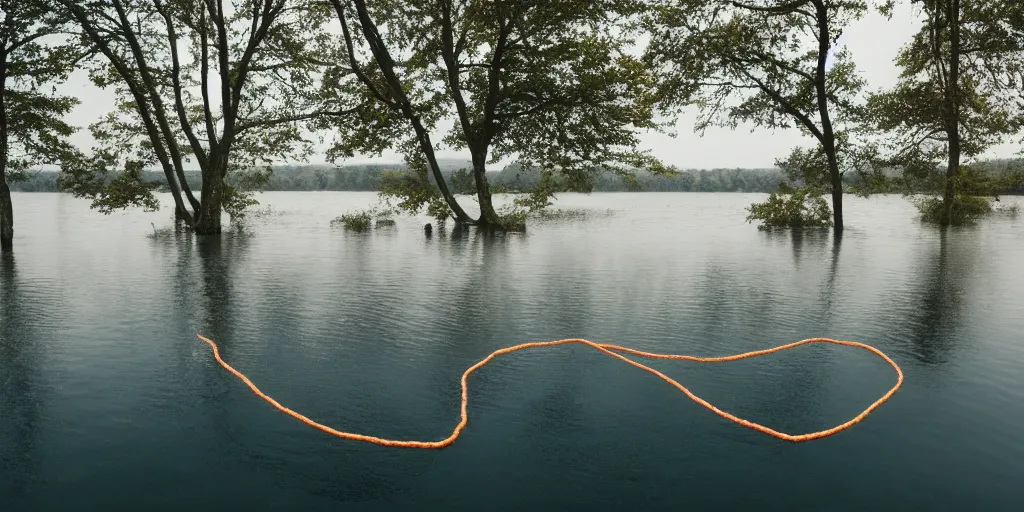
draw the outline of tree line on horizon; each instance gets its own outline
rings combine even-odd
[[[603,173],[595,177],[590,192],[620,192],[633,191],[656,192],[773,192],[785,177],[779,169],[736,169],[682,170],[668,177],[638,171],[634,188],[613,172]],[[397,165],[372,165],[328,166],[273,166],[268,181],[259,189],[263,191],[368,191],[379,192],[390,174],[410,172],[408,167]],[[487,171],[487,179],[495,193],[520,193],[531,190],[541,180],[540,170],[522,171],[510,170]],[[59,171],[43,171],[34,173],[22,181],[12,185],[12,191],[25,192],[62,192]],[[455,196],[473,194],[472,178],[455,170],[445,169],[443,173]],[[185,171],[185,178],[194,189],[201,186],[202,175],[197,171]],[[159,183],[162,173],[154,170],[142,170],[142,180]],[[167,187],[161,186],[154,191],[168,193]],[[237,185],[230,176],[226,180],[232,185]]]
[[[0,0],[0,241],[5,252],[11,250],[13,218],[9,183],[25,179],[40,165],[59,166],[58,186],[107,213],[127,207],[159,208],[153,192],[166,189],[173,197],[175,218],[198,235],[219,234],[223,211],[236,218],[256,202],[251,193],[273,183],[273,162],[308,159],[320,140],[330,140],[329,161],[396,150],[405,155],[405,169],[382,174],[377,188],[387,207],[492,229],[518,229],[557,192],[610,186],[609,175],[631,190],[652,183],[685,183],[688,175],[637,148],[642,132],[668,131],[683,112],[698,112],[695,130],[751,124],[762,129],[798,128],[812,145],[797,147],[775,163],[784,177],[766,202],[751,205],[748,219],[769,226],[828,226],[843,232],[843,193],[920,192],[930,197],[918,204],[924,217],[941,225],[966,221],[990,209],[989,197],[1017,186],[1020,168],[998,173],[977,159],[994,145],[1020,136],[1024,123],[1024,2],[999,0],[378,0]],[[915,9],[919,30],[896,56],[900,82],[889,90],[873,90],[858,73],[852,53],[836,43],[846,28],[872,11],[889,16],[898,2]],[[63,119],[83,98],[57,94],[55,86],[77,70],[117,95],[116,108],[87,127],[96,142],[92,148],[76,148],[68,138],[78,130]],[[494,183],[485,167],[505,158],[537,175],[528,187]],[[471,154],[469,169],[447,175],[435,153],[440,144]],[[493,206],[492,193],[517,192],[513,205],[500,211]],[[467,199],[477,202],[480,214],[472,217],[462,206]],[[444,120],[455,120],[447,133],[434,133]]]
[[[618,175],[611,172],[601,173],[595,178],[590,192],[719,192],[774,193],[780,183],[787,181],[785,173],[779,168],[716,168],[712,169],[683,169],[670,176],[636,172],[636,182],[633,187]],[[343,166],[321,165],[275,165],[266,184],[261,187],[261,191],[366,191],[379,192],[389,173],[403,173],[411,170],[404,166],[387,164],[352,164]],[[523,172],[511,166],[499,171],[487,171],[488,181],[496,192],[519,193],[530,190],[539,183],[542,173],[538,168]],[[17,192],[62,192],[57,171],[40,171],[29,174],[24,180],[11,184],[11,190]],[[443,173],[457,195],[472,195],[474,192],[470,177],[458,175],[464,166],[447,165]],[[1024,185],[1014,180],[1006,180],[1004,185],[992,189],[998,195],[1024,195]],[[998,175],[1004,175],[1014,166],[1019,164],[1018,160],[1003,159],[984,162]],[[200,187],[202,178],[198,170],[185,171],[185,178],[194,189]],[[160,183],[161,173],[154,170],[142,170],[142,180]],[[847,186],[856,188],[860,184],[853,178],[844,178]],[[879,193],[901,193],[898,189],[890,186],[890,190],[876,189]],[[165,193],[169,191],[164,185],[154,190]],[[231,175],[227,177],[229,184],[237,186]],[[926,192],[928,187],[919,187],[916,192]]]

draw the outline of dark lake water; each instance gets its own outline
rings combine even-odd
[[[252,219],[246,232],[199,240],[159,230],[170,225],[169,211],[104,215],[89,210],[87,202],[56,194],[16,194],[16,257],[3,259],[0,283],[0,510],[286,510],[529,509],[1024,510],[1024,218],[1001,217],[945,233],[917,222],[911,205],[900,197],[848,198],[846,235],[837,244],[830,234],[766,234],[743,222],[745,205],[764,196],[753,194],[600,194],[562,197],[558,207],[592,209],[591,218],[537,222],[524,235],[490,236],[446,231],[425,239],[421,219],[399,219],[396,227],[361,236],[330,227],[330,218],[375,200],[365,193],[268,193],[259,197],[271,210]],[[441,451],[387,448],[329,437],[277,411],[216,364],[197,331],[219,342],[224,358],[285,405],[341,430],[402,439],[437,440],[447,436],[458,420],[459,378],[463,370],[496,349],[521,342],[577,337],[661,352],[722,356],[822,336],[866,342],[888,353],[907,374],[902,390],[863,422],[831,438],[793,445],[721,419],[649,374],[579,345],[517,353],[495,361],[470,379],[470,425],[454,446]],[[651,364],[725,410],[792,434],[820,430],[850,419],[890,388],[897,378],[887,363],[863,350],[814,345],[767,357],[715,365],[656,361]]]

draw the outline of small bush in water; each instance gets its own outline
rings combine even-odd
[[[961,196],[954,199],[950,225],[961,225],[970,223],[978,218],[989,214],[993,211],[990,198],[973,196]],[[937,224],[941,222],[943,210],[943,202],[941,197],[926,197],[914,201],[920,213],[923,221]]]
[[[346,213],[332,220],[333,225],[341,224],[345,229],[358,232],[369,231],[373,217],[370,212],[365,212]]]
[[[827,202],[818,192],[806,187],[794,187],[784,184],[780,184],[777,191],[771,195],[766,202],[753,204],[747,208],[748,213],[747,222],[761,221],[758,229],[765,230],[776,228],[829,227],[833,225],[831,211]]]

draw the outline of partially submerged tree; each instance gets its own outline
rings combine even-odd
[[[0,253],[13,251],[14,217],[9,183],[25,179],[29,171],[41,165],[55,165],[67,160],[74,150],[67,139],[75,130],[62,119],[78,103],[77,99],[56,94],[51,87],[57,82],[63,81],[82,54],[82,49],[67,43],[61,34],[67,30],[68,19],[61,16],[52,0],[0,0],[0,117]]]
[[[486,165],[507,157],[559,176],[580,189],[589,189],[598,170],[612,170],[628,177],[636,168],[668,173],[653,157],[636,150],[639,130],[653,128],[654,83],[646,67],[627,51],[632,41],[625,35],[633,26],[642,3],[631,0],[586,1],[488,0],[424,0],[368,2],[364,0],[330,0],[343,32],[348,62],[342,67],[355,73],[359,87],[326,84],[345,96],[372,100],[360,108],[359,123],[340,125],[339,155],[381,150],[395,140],[414,140],[425,161],[418,165],[421,183],[429,171],[455,219],[497,229],[515,224],[495,211],[486,174]],[[456,122],[443,141],[454,148],[468,150],[473,162],[472,175],[481,214],[475,220],[459,205],[437,164],[430,132],[439,120],[454,118]],[[544,206],[551,191],[540,188],[532,206]],[[430,191],[420,196],[429,201]]]
[[[741,122],[771,129],[796,127],[814,138],[818,148],[809,152],[797,149],[793,157],[815,156],[821,161],[803,168],[819,175],[806,177],[820,188],[807,190],[811,194],[831,192],[833,207],[833,227],[838,232],[843,231],[843,151],[851,148],[850,136],[839,129],[854,122],[857,100],[864,84],[846,50],[835,51],[835,45],[844,28],[867,12],[868,2],[857,0],[660,0],[650,19],[652,41],[645,59],[662,73],[662,106],[671,113],[678,113],[681,108],[695,105],[701,110],[696,129],[702,132],[710,126],[737,127]]]
[[[92,156],[66,171],[62,184],[78,195],[95,198],[94,205],[106,211],[136,205],[157,206],[152,191],[156,184],[142,182],[141,168],[156,164],[162,169],[175,205],[176,216],[201,234],[219,234],[223,209],[236,212],[253,201],[224,181],[229,172],[255,171],[254,178],[266,177],[271,160],[305,156],[312,150],[300,124],[324,116],[343,116],[349,112],[326,112],[299,101],[306,96],[297,91],[316,81],[327,62],[320,59],[320,47],[328,43],[327,36],[309,28],[323,24],[319,14],[299,0],[56,0],[75,17],[84,37],[105,57],[104,64],[91,69],[92,79],[101,86],[115,86],[120,98],[119,109],[92,128],[100,144]],[[202,188],[198,197],[190,188],[185,175],[185,164],[192,161],[202,174]]]
[[[769,230],[775,228],[831,227],[833,221],[826,201],[819,195],[811,193],[811,189],[805,187],[794,188],[785,183],[781,183],[776,193],[771,194],[767,202],[754,204],[747,209],[749,213],[747,222],[759,221],[758,230]]]
[[[887,164],[903,170],[903,183],[908,187],[924,187],[928,193],[940,193],[943,199],[918,202],[926,218],[945,225],[968,219],[986,210],[978,201],[959,198],[961,192],[971,192],[972,171],[962,160],[976,158],[1009,135],[1017,134],[1024,125],[1024,100],[1024,6],[1016,0],[911,0],[921,9],[922,28],[899,53],[896,62],[903,70],[896,88],[872,97],[869,103],[869,115],[889,138]],[[946,161],[944,173],[937,170],[942,159]],[[973,186],[975,193],[987,194]]]

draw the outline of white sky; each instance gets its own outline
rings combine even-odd
[[[693,132],[694,114],[681,116],[676,127],[677,134],[675,138],[659,134],[644,134],[641,149],[648,149],[667,164],[685,168],[761,168],[773,166],[774,160],[787,154],[793,146],[810,144],[811,140],[803,136],[796,129],[772,131],[742,126],[735,130],[719,128],[708,129],[702,137]],[[891,21],[873,12],[846,30],[838,44],[848,46],[860,71],[873,89],[888,88],[895,84],[898,72],[893,60],[899,48],[907,42],[918,26],[908,5],[899,3]],[[84,128],[72,139],[84,149],[91,147],[92,139],[85,127],[109,111],[113,104],[113,95],[92,85],[84,73],[77,73],[61,88],[62,92],[78,94],[83,103],[69,116],[69,122]],[[1024,148],[1018,143],[1007,143],[992,148],[984,157],[997,158],[1012,157]],[[398,162],[401,158],[395,153],[389,152],[380,157],[359,157],[338,163]],[[448,150],[440,150],[437,157],[469,159],[470,155]],[[324,157],[318,155],[311,158],[310,163],[325,163]],[[439,132],[434,138],[435,142],[441,139]],[[500,169],[506,162],[493,166]]]

